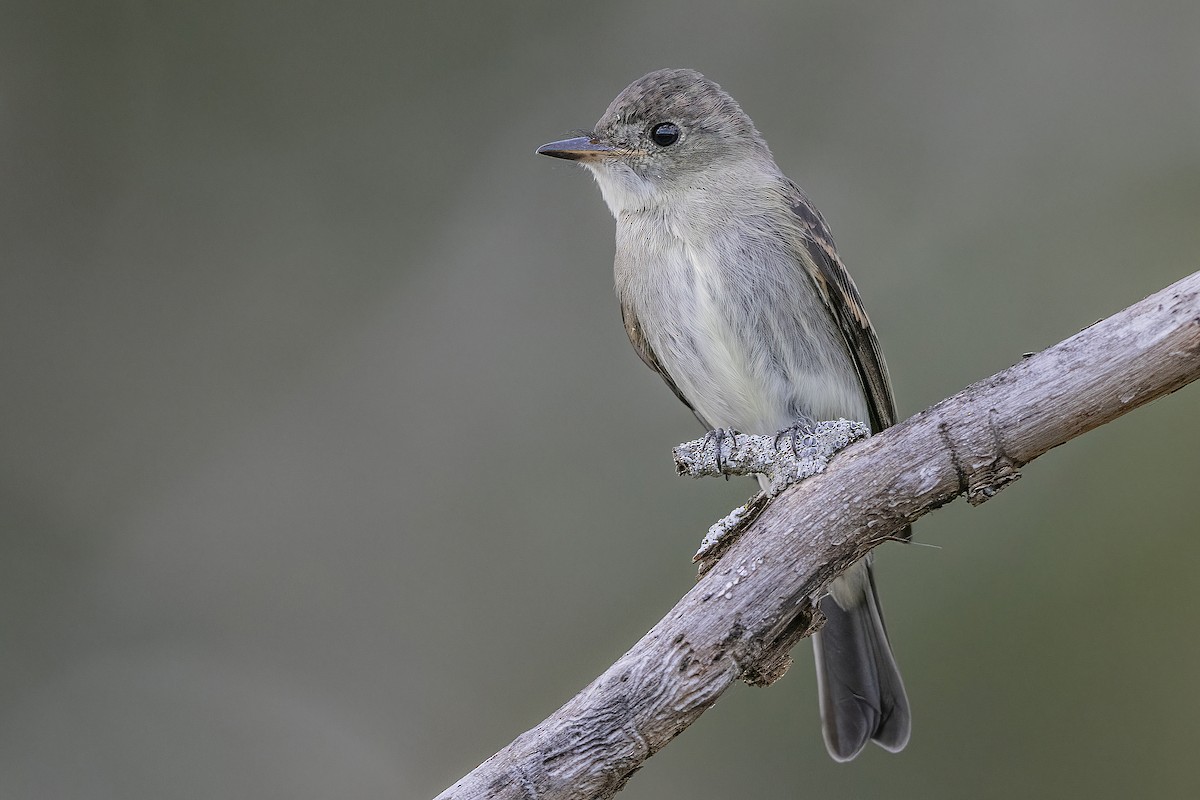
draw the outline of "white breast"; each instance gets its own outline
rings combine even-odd
[[[747,237],[743,231],[715,228],[702,231],[688,224],[686,214],[624,213],[618,219],[616,277],[619,299],[633,309],[652,348],[674,382],[702,418],[714,427],[731,427],[749,433],[772,433],[792,423],[802,413],[819,420],[840,416],[867,420],[867,405],[854,365],[834,322],[803,270],[780,243],[767,234]]]

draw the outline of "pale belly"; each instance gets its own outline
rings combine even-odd
[[[806,416],[816,421],[841,417],[869,421],[867,404],[855,365],[831,315],[798,265],[787,261],[783,251],[758,248],[758,262],[730,264],[718,261],[712,253],[722,248],[697,249],[684,246],[679,239],[662,237],[658,247],[648,247],[644,237],[635,250],[640,263],[623,262],[618,241],[617,287],[621,302],[631,304],[653,350],[677,386],[706,424],[751,433],[771,434]]]

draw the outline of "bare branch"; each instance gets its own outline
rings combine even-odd
[[[477,798],[608,798],[646,761],[701,715],[735,679],[768,684],[786,669],[790,647],[818,623],[813,597],[856,559],[921,516],[965,493],[972,504],[980,504],[1019,476],[1020,468],[1046,451],[1200,377],[1200,273],[1196,273],[1051,348],[971,386],[879,435],[848,447],[825,470],[781,494],[682,599],[648,634],[583,691],[439,796],[440,800]]]

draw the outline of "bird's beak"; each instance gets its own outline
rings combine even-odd
[[[616,149],[592,137],[584,136],[552,142],[539,147],[535,153],[569,160],[586,161],[602,159],[615,153]]]

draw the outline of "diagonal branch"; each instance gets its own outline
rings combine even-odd
[[[1200,273],[1196,273],[1056,345],[978,383],[835,457],[827,470],[782,493],[659,623],[604,673],[534,729],[527,731],[439,796],[439,800],[481,798],[607,798],[620,789],[642,763],[697,719],[735,679],[768,684],[786,669],[790,647],[820,624],[813,600],[829,581],[872,548],[925,514],[965,493],[972,504],[981,504],[1019,476],[1019,468],[1051,449],[1200,377]]]

